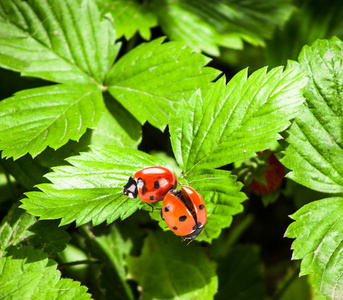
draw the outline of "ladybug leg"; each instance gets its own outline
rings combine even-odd
[[[162,208],[160,214],[161,216],[161,218],[164,222],[164,218],[162,212]]]
[[[146,204],[150,206],[152,210],[151,211],[150,213],[153,213],[154,209],[154,208],[151,204],[147,203]]]

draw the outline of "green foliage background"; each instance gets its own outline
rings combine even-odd
[[[212,1],[194,0],[2,0],[0,4],[0,171],[0,299],[283,299],[343,299],[342,265],[343,117],[342,91],[343,7],[338,0],[328,5],[322,0],[293,1],[289,0],[216,0]],[[209,219],[201,235],[189,245],[171,233],[160,216],[161,203],[156,203],[153,210],[142,201],[125,197],[121,190],[129,177],[142,168],[157,165],[172,167],[180,182],[193,187],[204,197]],[[270,148],[287,170],[286,180],[272,195],[258,196],[249,190],[239,172],[239,166],[254,166],[256,153]]]

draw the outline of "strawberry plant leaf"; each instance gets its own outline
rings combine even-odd
[[[1,272],[0,281],[0,298],[5,299],[53,299],[90,299],[91,295],[87,293],[87,288],[79,283],[70,279],[61,279],[61,274],[56,269],[57,263],[52,260],[48,259],[47,254],[28,246],[19,248],[11,246],[5,250],[4,255],[0,256],[0,268]]]
[[[200,294],[203,300],[212,299],[217,290],[217,278],[214,265],[205,254],[202,248],[194,243],[187,246],[186,243],[181,243],[180,237],[172,236],[168,236],[161,232],[155,235],[150,233],[146,239],[140,257],[129,256],[127,260],[130,274],[133,278],[137,280],[142,289],[142,295],[144,299],[198,299]]]
[[[231,48],[243,48],[243,40],[256,45],[264,45],[264,39],[270,38],[274,30],[277,25],[282,25],[289,17],[294,8],[289,1],[280,0],[276,1],[270,0],[242,1],[217,0],[209,2],[205,0],[192,0],[168,1],[154,0],[154,4],[162,30],[166,32],[168,36],[176,40],[182,40],[192,47],[198,50],[204,51],[212,55],[219,55],[218,45]]]
[[[138,0],[121,0],[117,1],[105,0],[97,0],[99,6],[103,14],[110,13],[114,21],[114,25],[116,32],[117,39],[123,36],[127,39],[129,39],[138,31],[142,38],[150,41],[151,35],[150,28],[157,25],[157,18],[153,10],[153,6],[148,2],[142,2]]]
[[[0,102],[0,149],[3,149],[2,156],[13,157],[15,160],[29,152],[33,157],[40,153],[48,146],[56,149],[67,143],[68,139],[78,140],[88,127],[94,126],[100,117],[103,109],[103,103],[100,90],[84,85],[56,85],[53,87],[44,87],[21,91],[15,94],[15,96],[4,100]]]
[[[110,12],[113,18],[118,37],[124,35],[128,39],[132,37],[137,30],[144,39],[150,39],[150,28],[158,24],[170,39],[186,42],[192,48],[213,55],[219,55],[218,45],[230,48],[243,49],[243,40],[256,45],[264,45],[264,40],[271,37],[275,27],[283,25],[295,8],[290,1],[279,0],[275,1],[238,1],[218,0],[209,2],[202,0],[180,0],[176,1],[162,0],[145,1],[131,0],[119,0],[114,2],[109,0],[97,0],[104,13]]]
[[[336,38],[329,40],[318,40],[310,47],[305,45],[299,57],[300,68],[306,72],[309,78],[305,92],[306,102],[291,128],[284,133],[285,141],[281,144],[285,149],[280,157],[282,163],[292,171],[286,176],[307,187],[321,192],[334,193],[343,193],[343,136],[342,125],[343,121],[342,104],[343,72],[341,67],[342,61],[343,42]]]
[[[343,290],[343,280],[341,275],[343,271],[342,246],[343,241],[342,237],[343,227],[342,215],[343,211],[343,197],[332,197],[312,202],[304,206],[291,216],[294,221],[287,229],[285,236],[291,238],[296,238],[292,245],[293,253],[292,259],[302,259],[300,275],[304,275],[314,273],[312,280],[313,285],[316,287],[316,293],[324,294],[334,300],[342,299]]]
[[[219,75],[219,71],[208,67],[203,68],[211,59],[197,53],[192,53],[191,49],[187,47],[182,43],[176,42],[169,42],[161,44],[164,38],[159,38],[148,43],[140,45],[123,56],[115,63],[109,73],[106,83],[109,91],[139,122],[143,123],[147,120],[154,126],[160,129],[164,129],[170,112],[175,110],[177,105],[181,99],[186,99],[194,92],[195,88],[201,88],[207,91],[211,82]]]
[[[19,208],[17,204],[14,204],[6,216],[2,221],[0,227],[0,243],[2,246],[15,245],[29,245],[41,250],[49,255],[49,257],[54,257],[59,252],[63,250],[70,238],[68,233],[61,227],[58,227],[57,221],[39,221],[33,216]]]
[[[199,168],[216,168],[240,160],[254,156],[256,152],[266,149],[271,142],[280,138],[279,133],[288,127],[291,119],[295,117],[303,101],[302,89],[306,81],[305,76],[296,68],[288,68],[283,72],[281,67],[272,69],[266,74],[266,67],[255,72],[247,79],[247,70],[243,70],[234,76],[226,86],[224,77],[217,81],[204,98],[199,90],[187,101],[183,101],[179,106],[175,114],[171,116],[169,123],[172,146],[177,160],[186,176],[190,171]]]
[[[115,32],[113,24],[107,19],[101,19],[99,12],[94,2],[90,0],[76,1],[58,0],[54,1],[44,0],[30,0],[26,1],[14,0],[3,0],[0,5],[0,41],[1,45],[0,54],[0,66],[13,70],[21,72],[22,75],[38,77],[56,82],[69,83],[95,84],[100,85],[113,61],[117,50],[114,46],[115,38]]]
[[[243,211],[243,207],[242,202],[247,199],[244,193],[240,191],[243,185],[243,184],[237,181],[237,177],[229,173],[228,171],[211,169],[201,169],[191,175],[187,175],[185,178],[186,182],[201,194],[205,202],[207,210],[207,222],[201,234],[197,238],[198,241],[203,240],[209,242],[214,238],[217,238],[220,234],[222,229],[231,225],[232,220],[232,216]]]
[[[211,24],[205,20],[198,13],[204,3],[200,5],[183,1],[154,1],[155,10],[158,16],[159,23],[162,29],[170,39],[186,42],[188,46],[199,52],[203,51],[214,56],[219,56],[220,52],[218,47],[219,37],[215,27],[211,26]],[[243,48],[242,42],[240,38],[232,40],[230,46],[233,48]],[[209,17],[208,13],[205,9],[205,18]],[[200,13],[204,13],[202,10]]]
[[[68,224],[75,221],[78,226],[86,223],[92,221],[93,225],[97,225],[105,221],[109,224],[119,218],[124,219],[128,217],[138,209],[143,206],[143,202],[138,199],[131,199],[123,195],[123,187],[127,182],[128,178],[140,169],[154,165],[165,165],[162,161],[154,157],[134,149],[124,148],[120,148],[108,145],[103,147],[97,146],[92,146],[92,151],[88,153],[83,153],[79,156],[71,157],[66,160],[72,165],[62,166],[53,168],[53,172],[45,176],[53,183],[37,185],[41,192],[30,192],[26,193],[27,198],[22,199],[23,204],[21,207],[25,209],[30,213],[43,219],[53,219],[62,218],[60,225]]]

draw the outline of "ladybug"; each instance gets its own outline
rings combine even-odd
[[[176,235],[180,235],[183,240],[194,240],[202,231],[207,220],[207,212],[203,198],[196,190],[188,186],[181,186],[181,190],[171,189],[166,195],[163,201],[161,214],[168,226]]]
[[[153,167],[148,167],[138,171],[133,176],[129,178],[128,182],[123,188],[123,193],[131,198],[137,198],[137,195],[143,202],[155,202],[163,200],[164,196],[168,193],[169,190],[176,188],[177,184],[177,179],[175,175],[172,171],[167,168],[160,166]]]

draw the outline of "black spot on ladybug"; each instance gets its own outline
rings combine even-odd
[[[179,221],[182,222],[184,222],[187,218],[188,217],[184,215],[184,216],[179,217]]]
[[[154,198],[154,196],[150,196],[150,200],[153,200]]]
[[[160,185],[158,181],[155,181],[154,184],[154,188],[157,189],[161,186]]]
[[[201,204],[199,207],[200,210],[203,210],[204,208],[204,204]]]
[[[164,211],[167,212],[169,212],[169,208],[167,207],[165,207]]]
[[[178,229],[175,225],[173,228],[174,230],[178,230]]]

